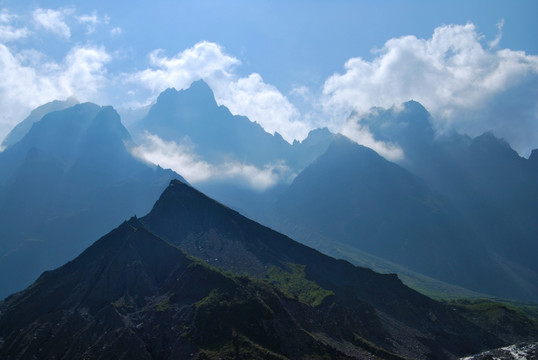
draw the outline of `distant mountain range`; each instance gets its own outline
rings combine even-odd
[[[489,133],[473,138],[458,134],[450,134],[435,137],[430,114],[417,102],[405,103],[403,110],[388,110],[376,112],[376,116],[358,120],[362,125],[366,125],[379,140],[396,142],[404,149],[405,159],[399,164],[419,177],[433,190],[444,196],[466,220],[479,239],[482,250],[499,270],[495,271],[489,292],[498,295],[538,301],[538,263],[535,255],[538,251],[538,224],[535,220],[538,215],[538,167],[532,155],[529,159],[522,158],[503,140]]]
[[[168,89],[161,93],[156,102],[151,108],[146,116],[129,127],[135,139],[140,139],[144,132],[159,136],[162,140],[191,145],[202,159],[211,163],[220,163],[232,160],[261,167],[268,164],[284,160],[286,164],[296,171],[300,170],[309,164],[326,150],[332,139],[332,135],[327,129],[314,131],[308,138],[301,142],[288,143],[277,132],[273,135],[269,134],[258,124],[243,116],[232,115],[225,106],[218,106],[211,90],[204,81],[200,80],[193,83],[189,89],[178,91],[174,89]]]
[[[176,173],[146,164],[135,158],[127,151],[126,144],[130,141],[130,135],[120,122],[120,118],[113,108],[86,103],[51,112],[36,121],[37,110],[23,123],[33,125],[25,132],[19,133],[20,127],[13,130],[22,138],[0,154],[0,298],[22,289],[33,281],[42,271],[54,268],[64,263],[85,249],[96,238],[127,217],[147,212],[158,195],[172,178],[181,178]],[[53,103],[41,108],[50,110],[65,107],[67,103]]]
[[[305,243],[327,249],[327,243],[342,243],[385,259],[431,277],[484,293],[504,297],[537,301],[538,270],[532,260],[538,245],[532,241],[535,226],[528,215],[538,213],[538,209],[533,209],[533,203],[527,199],[517,203],[511,200],[511,207],[495,207],[478,202],[479,190],[472,191],[464,204],[454,201],[459,194],[435,192],[420,178],[399,166],[384,159],[368,148],[362,147],[342,137],[335,140],[324,155],[298,175],[292,184],[278,196],[272,210],[264,212],[257,218]],[[535,187],[528,176],[526,187],[512,188],[512,193],[519,191],[532,195]],[[500,195],[496,198],[483,198],[493,203],[506,195]],[[519,210],[519,223],[510,223]]]
[[[457,134],[437,136],[433,130],[431,116],[419,103],[411,101],[396,109],[377,109],[365,118],[352,114],[349,120],[368,128],[377,140],[398,144],[405,156],[396,163],[389,162],[371,150],[322,129],[313,130],[304,141],[289,144],[277,134],[269,134],[245,117],[232,115],[224,106],[218,106],[210,89],[202,80],[185,90],[168,89],[162,93],[144,118],[131,124],[132,139],[113,108],[88,104],[71,106],[71,102],[53,102],[37,109],[6,138],[7,149],[0,156],[0,249],[4,255],[0,261],[0,268],[19,275],[0,280],[0,295],[23,287],[42,270],[59,265],[86,247],[90,242],[122,219],[146,212],[166,183],[178,174],[148,165],[130,155],[129,149],[147,133],[159,136],[163,140],[189,144],[202,160],[215,164],[233,161],[260,167],[280,161],[297,174],[291,185],[284,182],[264,191],[254,190],[232,181],[209,180],[196,185],[204,192],[235,209],[298,240],[331,254],[365,264],[359,254],[369,255],[415,272],[486,294],[528,301],[538,301],[537,235],[538,231],[538,150],[527,159],[522,158],[505,142],[488,133],[475,138]]]
[[[191,139],[199,153],[217,162],[217,154],[225,154],[258,164],[278,159],[292,165],[298,175],[291,184],[281,184],[262,193],[231,184],[206,182],[196,185],[204,192],[238,210],[303,242],[338,256],[354,259],[349,252],[368,253],[431,277],[489,295],[538,302],[538,270],[536,261],[538,228],[538,170],[537,150],[529,159],[522,158],[505,142],[488,133],[475,138],[457,134],[435,135],[430,114],[417,102],[411,101],[396,109],[377,109],[364,118],[352,113],[349,120],[369,129],[377,140],[396,144],[402,148],[404,157],[395,164],[387,161],[372,151],[323,130],[314,131],[303,143],[287,144],[278,137],[263,132],[259,126],[243,117],[234,117],[223,107],[218,107],[209,88],[202,82],[196,82],[191,89],[181,91],[167,90],[134,131],[146,130],[170,140]],[[296,155],[301,147],[318,150],[308,152],[308,156]],[[242,142],[242,137],[258,140]],[[208,134],[208,128],[218,130]],[[244,148],[238,148],[238,141]]]
[[[387,359],[403,359],[450,358],[504,345],[507,341],[531,339],[538,336],[538,327],[527,320],[508,317],[518,325],[508,330],[479,325],[477,320],[457,308],[436,302],[404,286],[395,275],[381,275],[319,253],[251,220],[205,196],[185,183],[173,179],[148,215],[127,221],[95,243],[74,260],[53,271],[45,272],[31,287],[0,302],[0,354],[4,359],[27,358],[115,358],[166,359],[181,358],[204,359],[220,358],[279,359],[313,357],[340,359],[362,359],[372,357]],[[190,256],[171,244],[222,269],[218,270]]]
[[[405,156],[394,164],[372,150],[325,129],[313,130],[303,142],[286,143],[278,134],[268,134],[258,125],[217,105],[206,83],[197,81],[189,90],[163,92],[145,117],[131,125],[132,138],[113,108],[87,103],[53,102],[37,109],[2,142],[6,149],[0,153],[0,298],[35,283],[0,302],[0,357],[4,359],[40,358],[263,359],[329,358],[448,359],[520,342],[538,340],[538,325],[521,312],[490,302],[439,303],[404,285],[395,274],[381,274],[323,254],[286,236],[341,258],[386,269],[399,269],[408,277],[432,278],[494,296],[538,302],[538,271],[536,262],[538,225],[538,150],[527,159],[519,157],[506,142],[488,133],[475,138],[457,134],[436,136],[429,113],[417,102],[406,102],[401,109],[377,110],[363,119],[353,113],[349,120],[368,128],[377,140],[399,144]],[[284,181],[262,192],[228,181],[207,181],[198,186],[216,201],[192,187],[178,174],[144,162],[131,154],[147,132],[164,140],[189,144],[203,161],[214,164],[232,161],[258,167],[281,161],[297,174],[291,183]],[[93,241],[123,221],[121,225],[91,245]]]
[[[463,286],[486,284],[485,279],[491,279],[489,275],[483,276],[491,269],[476,235],[470,226],[445,198],[429,189],[425,183],[403,168],[386,160],[370,149],[357,144],[340,135],[324,154],[297,176],[291,185],[279,196],[272,214],[274,220],[269,222],[293,237],[315,245],[318,236],[328,242],[332,239],[438,279]],[[488,292],[485,285],[477,290]]]

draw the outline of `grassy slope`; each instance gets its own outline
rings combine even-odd
[[[336,244],[330,248],[328,247],[320,249],[320,250],[334,257],[345,259],[359,266],[370,268],[377,272],[384,273],[396,273],[403,283],[417,291],[425,295],[440,301],[469,306],[473,304],[472,308],[479,311],[480,305],[483,307],[487,304],[490,308],[494,304],[523,312],[529,317],[538,321],[538,304],[526,303],[504,299],[497,298],[489,295],[476,292],[462,287],[437,280],[413,271],[384,259],[382,259],[344,244]],[[315,245],[320,248],[320,244]]]
[[[325,253],[336,258],[345,259],[358,266],[369,268],[380,273],[396,273],[403,283],[417,291],[432,298],[440,300],[447,300],[465,298],[491,298],[491,296],[472,291],[462,287],[437,280],[413,271],[401,266],[367,253],[345,244],[332,242],[331,246],[323,246],[323,244],[315,244],[316,248]]]

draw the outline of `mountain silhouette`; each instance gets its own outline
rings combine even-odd
[[[251,121],[245,116],[233,115],[225,106],[217,105],[212,91],[203,80],[193,82],[189,89],[179,91],[170,88],[162,92],[146,116],[130,128],[135,138],[139,138],[145,132],[156,135],[166,141],[172,141],[193,147],[197,155],[206,161],[217,164],[232,160],[238,162],[262,167],[267,164],[283,161],[293,169],[301,169],[307,165],[323,152],[331,141],[332,135],[327,129],[312,132],[310,139],[291,144],[285,141],[279,133],[270,134],[265,131],[260,124]]]
[[[0,271],[0,298],[29,284],[44,270],[56,267],[79,253],[101,234],[126,217],[147,212],[158,195],[167,185],[170,179],[180,176],[171,171],[152,167],[131,156],[124,145],[130,141],[130,136],[113,108],[84,103],[59,111],[51,112],[35,123],[24,137],[0,154]]]

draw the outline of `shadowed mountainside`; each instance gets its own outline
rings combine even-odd
[[[23,288],[32,282],[43,271],[60,265],[82,251],[97,237],[127,217],[148,212],[155,200],[172,178],[179,177],[174,172],[152,167],[133,157],[124,146],[130,141],[130,136],[113,108],[84,103],[59,111],[51,112],[35,123],[24,137],[0,154],[0,298]]]

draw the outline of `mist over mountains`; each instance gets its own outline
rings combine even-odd
[[[38,108],[4,140],[5,150],[0,153],[0,292],[1,298],[36,283],[0,303],[0,353],[8,357],[15,353],[39,356],[83,356],[87,348],[102,347],[111,356],[135,350],[147,358],[210,354],[211,348],[233,357],[241,352],[255,358],[304,355],[354,358],[375,355],[381,358],[451,358],[535,338],[538,327],[529,319],[500,306],[493,309],[511,328],[497,327],[482,310],[438,303],[404,285],[394,274],[383,275],[322,254],[313,248],[366,267],[370,255],[393,269],[403,269],[489,296],[529,302],[538,302],[538,270],[536,263],[538,224],[538,157],[535,150],[528,159],[522,158],[503,140],[488,132],[475,138],[455,133],[439,136],[433,129],[430,113],[418,102],[410,101],[397,108],[373,110],[367,117],[352,113],[347,124],[372,133],[376,141],[396,147],[404,155],[391,161],[365,146],[325,128],[312,130],[304,141],[289,143],[277,134],[268,134],[261,126],[218,105],[209,86],[199,80],[186,90],[168,89],[161,94],[145,116],[125,129],[115,109],[90,103],[54,102]],[[93,244],[99,237],[129,217],[133,217]],[[43,272],[60,266],[82,252],[80,256],[56,270]],[[299,338],[302,347],[296,348],[294,338]],[[93,340],[100,333],[114,334]]]
[[[325,151],[333,136],[327,129],[317,129],[301,142],[296,141],[291,144],[286,141],[277,133],[273,135],[266,132],[260,125],[243,116],[232,115],[226,107],[217,105],[212,91],[203,80],[195,82],[186,90],[167,89],[160,95],[145,117],[131,125],[130,129],[140,146],[135,149],[135,153],[149,161],[165,163],[194,181],[200,183],[219,180],[237,183],[241,182],[263,191],[281,182],[289,182],[293,176]],[[175,159],[169,152],[175,152]]]
[[[61,3],[54,1],[26,2],[5,0],[0,8],[0,281],[0,359],[297,360],[345,359],[438,360],[535,357],[538,346],[538,47],[538,2],[527,1],[482,3],[459,0],[449,2],[224,2],[215,0],[138,3],[123,1]]]
[[[31,117],[23,122],[33,121],[33,125],[21,139],[0,154],[0,231],[1,235],[0,280],[0,296],[5,296],[30,284],[42,271],[57,267],[82,251],[94,240],[126,217],[148,211],[155,199],[172,178],[182,178],[172,171],[149,165],[133,157],[126,148],[131,138],[114,109],[89,103],[84,103],[46,114],[37,121]],[[54,103],[46,107],[55,107],[69,104]]]
[[[224,139],[235,139],[243,133],[232,127],[204,140],[204,132],[226,122],[213,114],[210,121],[197,114],[197,122],[185,121],[186,113],[195,114],[194,105],[208,102],[197,111],[217,108],[207,87],[198,81],[192,89],[176,92],[176,110],[163,113],[169,128],[174,122],[183,128],[183,138],[189,137],[194,151],[204,155],[204,147],[212,148],[213,154],[203,158],[217,163],[227,156],[248,163],[279,162],[296,173],[290,180],[279,178],[267,191],[251,190],[246,186],[210,178],[195,184],[212,196],[250,216],[314,247],[332,250],[335,256],[345,256],[345,252],[334,251],[339,244],[345,244],[435,278],[480,292],[497,296],[535,301],[537,294],[536,244],[534,239],[538,233],[534,219],[538,213],[536,171],[533,158],[523,159],[504,141],[489,133],[474,138],[456,133],[436,134],[431,115],[416,101],[405,102],[400,108],[374,109],[366,118],[354,113],[348,118],[348,124],[367,129],[379,143],[396,145],[404,155],[393,162],[387,161],[373,151],[325,131],[312,132],[302,143],[287,144],[266,133],[258,133],[282,146],[272,154],[263,140],[255,142],[267,150],[264,161],[254,159],[256,151],[250,151],[248,160],[229,144],[223,146]],[[134,129],[135,133],[165,122],[157,116],[152,118],[153,109]],[[297,161],[300,146],[305,147],[317,149],[301,161]],[[172,142],[172,130],[161,131],[161,135]],[[191,140],[189,125],[198,127]],[[162,109],[161,97],[154,108]],[[164,94],[171,95],[172,89]],[[257,124],[249,123],[255,129]]]
[[[23,138],[0,154],[2,183],[5,244],[25,245],[2,245],[6,254],[24,252],[29,243],[42,245],[41,236],[58,241],[77,231],[80,225],[74,219],[96,216],[101,227],[83,231],[85,239],[70,252],[71,256],[124,217],[145,212],[165,183],[178,174],[146,165],[150,160],[175,170],[213,197],[255,219],[310,245],[339,256],[347,256],[338,247],[343,244],[430,277],[483,293],[502,297],[536,301],[538,272],[535,261],[538,205],[537,167],[533,157],[522,159],[507,143],[489,133],[473,138],[455,133],[439,136],[433,131],[430,113],[417,102],[406,102],[401,108],[377,109],[365,118],[352,113],[347,123],[367,128],[377,140],[400,147],[404,157],[394,163],[340,135],[335,135],[324,129],[313,130],[304,141],[290,144],[277,134],[271,135],[246,117],[234,116],[223,106],[217,106],[210,88],[200,80],[187,90],[166,89],[142,119],[131,124],[134,142],[112,108],[82,103],[61,111],[53,111],[36,122],[37,114],[71,105],[57,101],[36,110],[23,124],[35,124],[25,133],[22,125],[12,133]],[[57,264],[48,260],[39,269]],[[149,183],[152,190],[143,190]]]

